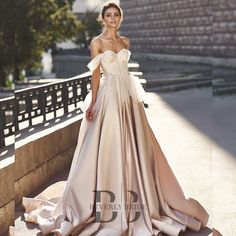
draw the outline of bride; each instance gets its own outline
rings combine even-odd
[[[100,16],[104,29],[100,35],[93,39],[90,46],[92,58],[87,67],[92,71],[92,88],[86,97],[81,108],[84,114],[72,163],[68,178],[61,192],[61,196],[55,199],[52,189],[56,186],[49,186],[43,193],[49,197],[45,198],[40,195],[34,198],[23,197],[22,203],[26,211],[24,215],[26,221],[38,224],[43,235],[53,234],[62,236],[73,235],[87,236],[91,235],[108,236],[148,236],[165,234],[170,235],[177,235],[188,228],[194,231],[198,231],[207,224],[209,215],[200,203],[192,198],[186,198],[147,120],[143,104],[145,93],[137,77],[128,73],[128,62],[131,54],[129,39],[117,33],[123,18],[123,12],[119,5],[113,2],[108,2],[103,5]],[[103,73],[101,77],[100,67],[102,68]]]

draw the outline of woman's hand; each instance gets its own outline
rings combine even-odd
[[[86,118],[88,121],[92,121],[93,119],[93,111],[92,110],[95,103],[93,102],[92,102],[88,109],[86,111]]]

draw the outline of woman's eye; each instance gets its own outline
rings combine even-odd
[[[111,17],[111,15],[106,15],[106,17]],[[113,16],[115,16],[116,17],[120,15],[118,14],[117,14]]]

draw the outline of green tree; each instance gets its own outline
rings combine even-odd
[[[99,34],[101,30],[101,26],[96,20],[98,13],[91,11],[87,10],[84,15],[82,19],[80,19],[83,25],[83,30],[80,32],[79,33],[75,43],[79,45],[79,44],[84,46],[84,48],[87,48],[89,45],[93,37],[98,35]]]
[[[5,86],[6,82],[5,80],[6,76],[10,71],[12,67],[14,59],[14,37],[15,25],[14,27],[15,21],[14,14],[12,14],[16,11],[12,8],[13,4],[13,0],[6,1],[2,0],[0,0],[0,85],[1,85]]]
[[[15,1],[11,0],[6,1],[0,0],[0,11],[6,13],[0,16],[0,48],[1,52],[0,57],[0,75],[1,85],[5,86],[6,76],[8,73],[13,72],[14,76],[14,80],[19,80],[21,70],[26,69],[39,68],[41,65],[41,59],[42,53],[45,49],[50,48],[53,44],[67,40],[76,38],[79,32],[83,29],[81,23],[71,10],[71,8],[73,1],[53,0],[19,0]]]

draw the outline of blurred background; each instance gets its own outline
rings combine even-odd
[[[42,1],[34,0],[4,1],[0,0],[0,47],[1,51],[0,58],[0,88],[4,90],[22,88],[18,82],[25,82],[28,80],[38,78],[54,78],[57,70],[62,67],[63,59],[63,55],[81,55],[88,54],[88,46],[92,38],[99,33],[101,28],[96,19],[104,1],[80,0],[48,0]],[[66,73],[58,72],[56,77],[66,77],[74,75],[73,71],[65,67]],[[82,72],[76,69],[76,73]]]

